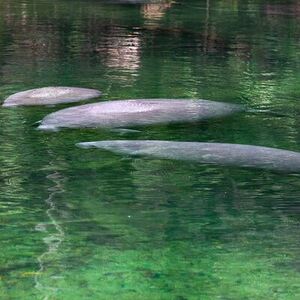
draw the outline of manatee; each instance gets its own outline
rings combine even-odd
[[[236,144],[217,143],[189,142],[161,141],[157,140],[116,140],[112,141],[81,142],[76,145],[82,148],[96,148],[108,150],[122,155],[141,156],[145,156],[162,159],[167,159],[189,161],[193,161],[205,164],[211,164],[225,166],[230,166],[256,168],[276,171],[281,172],[296,173],[300,173],[300,153],[291,151],[259,146]]]
[[[14,106],[42,105],[50,105],[62,103],[69,103],[98,97],[102,94],[99,90],[75,87],[45,87],[41,88],[33,89],[16,93],[10,96],[4,101],[3,106],[7,107]]]
[[[60,128],[75,128],[92,127],[121,128],[133,126],[159,124],[177,122],[190,122],[228,115],[235,112],[244,110],[244,107],[239,105],[205,100],[177,99],[133,99],[131,100],[125,100],[111,101],[89,104],[63,109],[48,115],[41,122],[39,129],[48,130],[56,130]]]
[[[116,4],[156,4],[168,2],[168,0],[104,0],[104,2],[109,2],[111,5],[111,3]]]

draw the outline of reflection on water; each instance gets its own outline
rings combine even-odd
[[[252,144],[300,151],[299,136],[299,98],[300,90],[298,1],[239,0],[235,1],[184,0],[129,3],[114,1],[23,0],[0,1],[0,103],[11,93],[36,87],[58,85],[90,87],[104,91],[103,100],[131,98],[199,98],[244,104],[266,112],[243,114],[206,122],[153,126],[138,128],[135,132],[125,131],[121,138],[119,132],[88,129],[46,133],[37,131],[35,123],[58,107],[31,107],[12,109],[0,108],[0,298],[7,299],[231,299],[296,299],[300,298],[299,257],[299,202],[300,176],[286,176],[263,171],[207,166],[181,162],[122,157],[105,151],[83,150],[74,146],[77,142],[116,139],[145,139]]]
[[[145,26],[149,28],[159,28],[159,22],[165,15],[167,10],[171,8],[172,7],[172,3],[171,1],[169,2],[158,3],[154,3],[146,4],[142,5],[141,10],[143,16],[145,20]]]
[[[258,86],[257,95],[250,95],[247,90],[247,100],[260,102],[266,88],[273,88],[270,93],[273,100],[283,89],[295,89],[299,80],[296,72],[289,72],[292,65],[297,62],[299,47],[297,41],[298,23],[295,15],[287,20],[274,17],[267,18],[259,12],[267,12],[266,5],[277,7],[276,4],[261,4],[254,1],[228,3],[221,1],[214,2],[202,1],[188,5],[172,1],[128,6],[90,1],[86,2],[78,1],[70,10],[67,1],[42,2],[37,5],[33,2],[0,1],[3,17],[1,21],[4,51],[2,51],[2,65],[3,81],[7,84],[18,84],[20,88],[31,87],[75,81],[77,85],[84,83],[93,87],[101,86],[103,90],[108,89],[112,98],[118,97],[121,88],[123,93],[131,85],[132,91],[144,97],[140,83],[155,77],[163,82],[157,93],[170,95],[175,90],[179,97],[183,96],[190,97],[189,91],[193,90],[192,97],[205,97],[223,100],[225,92],[225,98],[231,101],[238,97],[244,97],[243,84]],[[276,74],[268,77],[267,85],[260,86],[260,74]],[[297,4],[284,5],[284,9],[294,11]],[[233,75],[224,79],[225,73]],[[93,76],[92,82],[86,78]],[[159,96],[152,93],[152,97]],[[209,92],[205,93],[210,85]]]
[[[61,244],[64,240],[65,233],[62,226],[58,222],[55,215],[61,213],[57,208],[55,204],[55,196],[60,193],[64,193],[63,185],[62,183],[63,179],[57,171],[55,173],[48,175],[47,178],[55,183],[53,187],[48,189],[50,193],[48,198],[45,201],[49,207],[46,211],[46,214],[49,219],[55,230],[55,233],[50,232],[43,240],[47,247],[45,252],[40,255],[37,259],[39,267],[35,277],[35,286],[41,293],[45,295],[43,299],[45,300],[50,299],[57,293],[58,289],[50,283],[47,281],[51,281],[61,279],[62,277],[61,275],[56,273],[57,271],[53,274],[47,270],[47,266],[55,265],[55,261]],[[35,226],[35,230],[43,232],[48,232],[49,224],[40,223]],[[45,281],[45,277],[50,279],[46,280]]]
[[[104,56],[104,64],[109,68],[114,68],[134,71],[139,69],[140,59],[140,51],[141,43],[140,39],[138,35],[132,35],[127,33],[121,28],[112,28],[113,34],[108,34],[103,41],[102,39],[96,49],[95,47],[95,51]]]
[[[275,15],[290,16],[294,16],[298,18],[300,17],[300,4],[298,3],[279,4],[281,3],[277,4],[266,4],[265,7],[265,13],[269,16]]]

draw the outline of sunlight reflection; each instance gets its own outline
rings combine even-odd
[[[150,20],[160,20],[165,14],[167,9],[171,8],[172,4],[172,2],[169,2],[165,3],[158,3],[146,4],[142,5],[141,11],[144,18],[149,21]]]
[[[57,209],[56,205],[54,201],[56,195],[64,192],[63,185],[63,177],[57,172],[52,173],[46,177],[55,183],[55,186],[48,189],[50,193],[48,198],[45,201],[49,208],[47,209],[46,213],[49,219],[55,230],[55,232],[48,232],[46,224],[42,223],[37,224],[35,228],[36,231],[40,231],[48,233],[48,236],[42,239],[47,247],[45,252],[40,255],[37,259],[40,269],[36,272],[35,281],[35,287],[45,295],[43,299],[46,300],[58,291],[58,288],[54,287],[53,284],[48,285],[42,282],[41,277],[47,275],[45,274],[50,273],[51,263],[49,266],[49,262],[56,260],[57,253],[62,242],[64,241],[65,233],[61,225],[56,221],[55,213],[57,213]],[[56,274],[52,275],[51,273],[51,279],[57,279],[62,278]]]
[[[104,46],[102,50],[107,54],[104,59],[106,66],[111,68],[131,70],[134,71],[139,69],[140,63],[140,48],[141,44],[140,37],[129,34],[124,33],[117,37],[113,36],[107,37]]]

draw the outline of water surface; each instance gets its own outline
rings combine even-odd
[[[272,113],[243,113],[219,119],[198,123],[151,126],[139,128],[140,132],[114,132],[100,129],[64,130],[54,133],[37,132],[35,123],[58,107],[0,108],[0,243],[0,299],[212,299],[300,299],[299,211],[300,176],[296,174],[281,174],[263,170],[217,167],[179,161],[126,157],[99,150],[85,150],[74,147],[75,143],[86,141],[120,139],[148,139],[251,144],[300,151],[299,121],[300,71],[300,6],[299,1],[244,0],[230,1],[179,0],[153,4],[120,3],[116,1],[22,0],[0,0],[0,102],[13,93],[28,89],[54,85],[77,86],[100,89],[105,95],[93,101],[142,98],[200,98],[242,104],[255,109],[272,111]]]

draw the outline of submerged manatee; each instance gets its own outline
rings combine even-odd
[[[7,107],[12,106],[40,105],[50,105],[62,103],[69,103],[87,99],[95,98],[101,95],[100,91],[93,89],[82,88],[74,87],[45,87],[41,88],[33,89],[17,93],[10,96],[4,101],[3,106]]]
[[[111,5],[111,3],[116,4],[159,4],[168,2],[168,0],[106,0],[103,2],[109,2]]]
[[[60,128],[100,127],[104,127],[115,128],[164,123],[179,122],[189,122],[216,117],[224,116],[235,112],[245,110],[242,106],[233,104],[204,100],[176,99],[139,99],[137,100],[122,100],[82,105],[61,110],[53,113],[45,117],[41,122],[39,129],[48,130],[56,130]]]
[[[103,141],[78,143],[77,146],[84,148],[98,148],[107,150],[121,154],[126,154],[134,156],[148,156],[163,159],[170,159],[191,161],[195,161],[201,163],[228,166],[248,167],[265,169],[282,172],[296,173],[300,173],[300,153],[291,151],[258,146],[236,144],[214,143],[190,142],[183,142],[161,141],[149,140],[141,141],[122,140],[118,141]]]

